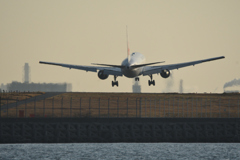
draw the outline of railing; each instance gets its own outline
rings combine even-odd
[[[110,117],[108,118],[117,117],[123,118],[126,117],[151,118],[203,118],[239,118],[240,114],[239,98],[231,98],[227,97],[215,98],[195,98],[191,97],[185,98],[178,97],[160,98],[146,98],[142,97],[128,98],[118,97],[108,98],[80,97],[82,98],[74,97],[55,97],[42,100],[35,100],[29,103],[27,99],[21,101],[11,102],[9,98],[0,99],[6,103],[1,106],[0,118],[3,117],[15,118],[44,117],[83,117],[92,118],[96,117],[101,118]]]

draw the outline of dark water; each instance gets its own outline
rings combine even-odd
[[[112,159],[135,159],[139,160],[144,159],[191,159],[217,159],[221,160],[232,159],[240,159],[240,144],[232,143],[166,143],[75,143],[70,144],[0,144],[0,159],[14,159],[18,160],[33,159],[56,159],[60,160],[71,159]]]

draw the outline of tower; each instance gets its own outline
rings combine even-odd
[[[141,86],[139,82],[140,81],[137,81],[133,80],[133,82],[132,89],[133,93],[141,93]]]
[[[29,83],[30,81],[30,75],[29,77],[30,73],[30,68],[28,63],[25,63],[24,68],[24,80],[23,78],[24,83]]]

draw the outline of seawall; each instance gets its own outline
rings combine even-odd
[[[90,142],[165,142],[232,142],[240,142],[240,118],[0,118],[0,143],[67,143]]]

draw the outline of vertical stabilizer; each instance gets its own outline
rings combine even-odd
[[[128,63],[130,60],[130,52],[128,38],[128,27],[126,25],[126,30],[127,44],[127,53]]]

